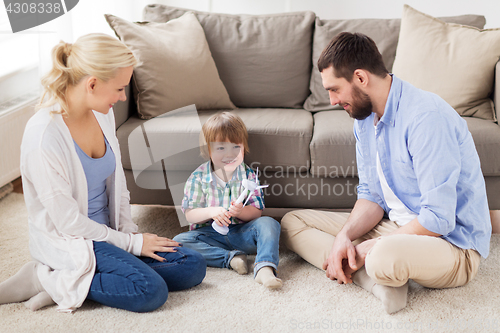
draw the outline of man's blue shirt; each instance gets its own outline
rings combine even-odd
[[[376,167],[376,157],[378,152],[383,173],[390,188],[408,209],[417,214],[419,223],[428,230],[442,235],[441,237],[460,248],[477,250],[483,257],[488,257],[491,234],[491,224],[484,180],[481,170],[479,158],[465,120],[461,118],[453,108],[437,95],[416,88],[392,75],[392,84],[383,116],[379,121],[377,134],[374,127],[374,113],[363,121],[356,120],[354,126],[358,172],[359,176],[358,199],[367,199],[380,205],[387,214],[390,210],[385,202]]]

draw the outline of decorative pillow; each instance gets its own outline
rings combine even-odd
[[[493,103],[490,98],[493,88],[495,64],[500,60],[500,29],[492,29],[482,30],[472,27],[446,23],[431,16],[424,14],[405,4],[402,18],[400,35],[393,70],[394,74],[419,88],[436,93],[449,103],[460,115],[495,120]]]
[[[341,106],[334,106],[330,105],[329,97],[327,91],[323,88],[321,77],[317,65],[317,61],[322,51],[329,43],[331,39],[339,33],[345,31],[362,33],[368,36],[374,40],[382,56],[387,69],[391,72],[397,47],[401,21],[401,19],[359,19],[337,20],[322,20],[316,18],[313,47],[312,62],[313,67],[311,75],[310,88],[311,93],[304,104],[304,108],[309,111],[314,111],[338,109],[343,110]],[[485,24],[485,16],[475,15],[458,16],[441,18],[443,21],[469,25],[479,28],[483,28]]]
[[[302,12],[262,15],[235,15],[192,11],[196,16],[204,30],[211,51],[222,81],[226,87],[232,102],[238,107],[255,108],[301,108],[305,100],[309,95],[309,85],[311,69],[311,48],[315,16],[314,12]],[[144,8],[143,19],[152,22],[168,22],[182,15],[189,10],[164,5],[152,4]]]
[[[220,78],[205,37],[203,29],[193,13],[187,13],[181,17],[166,23],[155,23],[143,22],[133,23],[112,15],[105,15],[106,19],[116,34],[132,51],[142,64],[135,68],[133,76],[134,93],[138,111],[142,119],[149,119],[159,115],[188,105],[195,104],[198,110],[209,109],[231,109],[235,108]]]

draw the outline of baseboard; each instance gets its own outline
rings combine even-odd
[[[12,192],[13,192],[14,187],[12,183],[8,183],[0,188],[0,200],[2,199]]]

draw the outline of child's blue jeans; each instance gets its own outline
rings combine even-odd
[[[279,261],[279,241],[281,226],[274,218],[264,216],[243,224],[233,224],[229,225],[229,231],[227,235],[222,235],[213,229],[211,225],[200,228],[177,235],[173,239],[178,242],[183,244],[183,247],[189,248],[198,251],[206,260],[207,266],[225,268],[230,268],[229,264],[234,256],[244,254],[256,254],[254,269],[254,276],[262,267],[271,266],[276,273]]]
[[[168,292],[186,289],[201,283],[205,276],[206,270],[206,262],[200,254],[190,249],[181,247],[177,248],[177,252],[157,252],[158,255],[166,259],[164,263],[148,257],[137,257],[113,245],[103,242],[93,242],[96,261],[96,269],[87,298],[108,306],[136,312],[146,312],[154,310],[164,304],[168,296]]]

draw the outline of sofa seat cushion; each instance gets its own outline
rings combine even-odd
[[[199,135],[202,125],[215,111],[206,111],[183,114],[176,116],[171,112],[149,120],[143,120],[134,115],[118,128],[117,133],[120,144],[124,169],[131,170],[162,170],[162,162],[167,170],[193,170],[205,161],[200,155],[199,142]],[[262,170],[277,172],[282,171],[307,171],[310,165],[310,156],[309,145],[312,137],[313,127],[313,118],[311,113],[302,109],[266,109],[238,109],[231,112],[240,116],[246,125],[249,133],[249,141],[250,153],[245,156],[245,162],[254,168],[258,167]]]
[[[317,177],[342,178],[358,176],[357,175],[355,147],[356,143],[353,131],[354,120],[344,111],[322,111],[314,114],[314,126],[313,137],[310,144],[311,158],[311,174]]]
[[[163,23],[179,17],[189,11],[194,12],[205,32],[206,38],[220,77],[226,88],[232,102],[238,107],[254,108],[261,107],[301,108],[309,93],[309,84],[311,69],[311,56],[312,40],[315,16],[314,12],[301,12],[265,15],[235,15],[211,13],[178,8],[162,5],[153,4],[145,7],[142,18],[146,21]]]
[[[356,144],[353,129],[354,120],[344,111],[323,111],[314,114],[314,133],[310,144],[311,158],[311,174],[318,177],[343,178],[357,176],[355,145]],[[466,121],[474,141],[481,163],[481,168],[484,176],[500,176],[500,158],[498,151],[500,144],[500,126],[493,121],[470,117],[462,117]]]
[[[484,176],[500,176],[500,157],[499,153],[500,141],[500,126],[492,121],[471,117],[463,117],[466,121],[470,132],[471,132],[481,163],[481,169]]]

